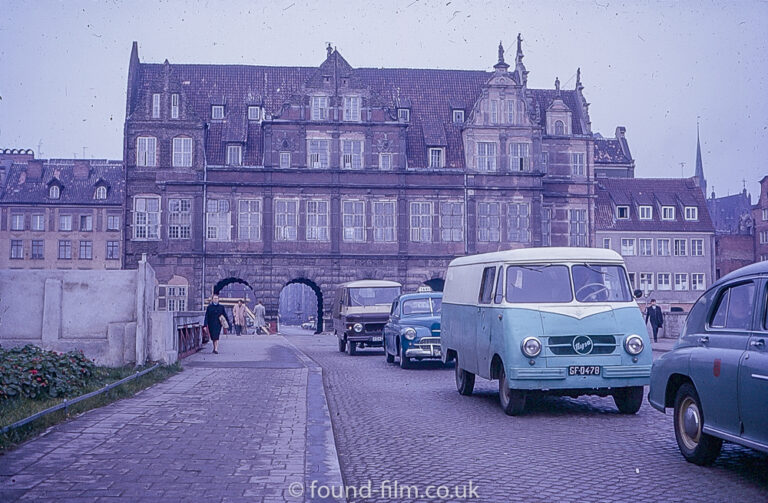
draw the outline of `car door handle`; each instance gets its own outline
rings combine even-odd
[[[503,315],[501,314],[499,314],[498,317],[499,320],[502,320],[503,319]]]
[[[756,348],[758,348],[760,349],[765,347],[765,340],[763,339],[757,339],[759,340],[752,341],[751,340],[750,345]]]
[[[707,336],[703,336],[699,338],[698,341],[701,344],[708,344],[709,342],[709,337]]]

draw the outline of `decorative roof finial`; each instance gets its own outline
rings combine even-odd
[[[560,84],[559,77],[556,77],[555,82],[555,88],[559,95],[560,91]]]
[[[503,46],[502,41],[500,41],[498,49],[498,63],[504,63],[504,51],[505,53]]]
[[[580,68],[581,67],[577,68],[576,79],[576,89],[579,90],[583,88],[582,84],[581,83],[581,75]]]
[[[333,50],[332,46],[330,42],[327,42],[327,46],[326,49],[327,53],[327,57],[330,58],[332,54]]]
[[[522,50],[522,40],[521,35],[522,34],[518,33],[517,40],[517,58],[522,59],[523,55]]]
[[[498,62],[494,65],[494,69],[498,72],[507,72],[509,66],[504,60],[504,49],[501,40],[498,47]]]

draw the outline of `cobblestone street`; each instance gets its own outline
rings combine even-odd
[[[473,396],[460,396],[455,389],[452,368],[443,368],[438,362],[425,362],[408,371],[387,363],[380,349],[364,349],[355,357],[337,352],[334,336],[288,336],[289,340],[322,366],[345,485],[361,487],[371,482],[373,501],[402,500],[393,493],[376,492],[377,488],[394,484],[414,486],[423,492],[429,485],[468,486],[471,480],[481,501],[654,501],[709,502],[718,501],[765,502],[768,498],[768,456],[728,443],[714,466],[705,469],[685,462],[677,449],[672,426],[671,412],[662,415],[645,402],[638,415],[619,415],[611,398],[545,398],[530,402],[523,417],[506,417],[498,405],[497,383],[478,378]]]

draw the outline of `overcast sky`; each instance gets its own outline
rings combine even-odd
[[[0,0],[0,148],[31,148],[46,158],[83,157],[122,159],[127,69],[132,40],[138,41],[140,61],[182,63],[317,66],[325,59],[325,43],[331,42],[353,67],[401,67],[493,70],[500,39],[513,59],[516,34],[521,31],[530,87],[553,88],[557,76],[565,89],[574,87],[576,68],[580,66],[594,132],[613,137],[617,125],[625,126],[639,177],[692,176],[695,164],[696,124],[699,117],[705,175],[719,196],[740,191],[745,178],[748,190],[757,196],[759,179],[768,173],[768,4],[764,1],[629,1],[595,0],[590,2],[413,0],[387,2],[274,0],[246,2],[118,1],[30,1]]]

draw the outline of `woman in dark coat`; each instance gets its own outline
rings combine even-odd
[[[214,294],[212,298],[212,302],[207,306],[205,314],[204,325],[207,329],[213,342],[213,353],[218,355],[218,346],[222,325],[219,317],[223,315],[225,320],[229,323],[224,307],[219,304],[219,298],[218,294]]]

